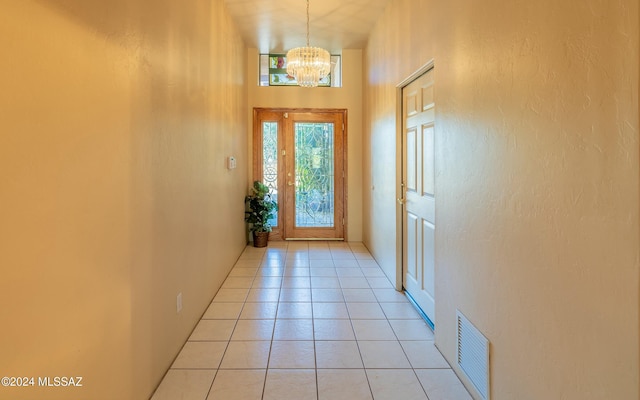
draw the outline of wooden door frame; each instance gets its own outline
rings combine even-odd
[[[400,199],[404,196],[403,179],[403,167],[404,161],[403,156],[404,134],[403,130],[404,124],[403,101],[403,89],[418,78],[434,68],[435,64],[434,58],[432,59],[407,77],[396,86],[396,198]],[[404,249],[403,242],[404,236],[403,209],[404,205],[396,201],[396,232],[400,233],[396,235],[396,277],[395,288],[399,291],[403,291],[403,284],[404,274],[403,267],[404,263],[403,254]]]
[[[261,180],[263,174],[262,167],[263,163],[262,142],[262,131],[259,116],[260,113],[270,113],[279,114],[278,125],[278,137],[279,145],[284,137],[282,129],[284,122],[283,114],[288,113],[341,114],[344,126],[342,138],[342,160],[344,175],[342,182],[343,214],[344,223],[343,226],[343,240],[348,240],[348,164],[348,109],[324,109],[304,108],[273,108],[255,107],[253,110],[253,142],[252,146],[253,162],[253,180]],[[284,217],[283,213],[278,213],[278,229],[274,229],[270,238],[274,240],[283,240]],[[278,162],[278,175],[279,179],[283,179],[287,176],[284,163]],[[284,193],[278,197],[278,202],[284,202]]]
[[[284,134],[282,130],[282,124],[283,114],[271,109],[260,109],[254,108],[253,119],[253,147],[252,152],[253,156],[253,177],[252,182],[256,180],[262,181],[263,173],[263,150],[262,125],[259,121],[278,122],[278,143],[280,144]],[[282,214],[278,211],[277,224],[277,228],[274,228],[269,237],[272,240],[282,240],[282,232],[284,224]],[[273,118],[265,118],[261,120],[259,117],[259,110],[260,112],[273,114]],[[278,169],[277,173],[279,178],[284,175],[284,167],[278,162]],[[277,202],[280,203],[280,195]]]

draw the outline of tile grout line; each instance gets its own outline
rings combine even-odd
[[[224,351],[222,353],[221,357],[206,395],[203,400],[207,400],[210,395],[219,372],[223,361],[228,349],[231,342],[231,338],[236,328],[242,312],[246,303],[246,296],[245,301],[242,306],[240,311],[237,316],[235,321],[234,326],[226,343]],[[227,275],[221,286],[222,287],[229,277],[232,271],[236,266],[241,256],[236,261]],[[197,325],[204,320],[204,316],[209,308],[207,308],[201,317]],[[177,358],[180,354],[186,345],[189,341],[189,337],[176,357]],[[213,303],[213,298],[209,306],[210,307]],[[190,337],[193,333],[192,330]],[[215,300],[215,294],[214,297]]]
[[[318,371],[317,350],[315,329],[314,306],[313,308],[314,301],[312,288],[311,283],[311,276],[309,281],[310,285],[309,292],[310,290],[311,310],[312,327],[314,354],[315,375],[316,379],[316,399],[320,400],[320,393]],[[310,276],[311,274],[311,266],[310,267]],[[309,264],[311,265],[311,260]]]
[[[261,399],[264,399],[265,395],[268,375],[269,369],[269,365],[271,358],[271,354],[273,347],[273,338],[275,334],[275,330],[277,319],[277,315],[279,307],[279,301],[276,306],[276,312],[274,316],[274,325],[273,325],[271,338],[269,346],[269,352],[267,358],[267,362],[265,367],[264,380],[262,390]],[[267,254],[266,250],[262,259],[258,271],[263,268],[264,260]],[[282,281],[279,285],[282,286]],[[280,296],[280,291],[279,294]]]
[[[314,356],[314,365],[316,384],[316,399],[320,398],[321,391],[319,379],[318,349],[317,344],[318,338],[316,337],[315,326],[316,313],[313,305],[317,303],[313,293],[313,286],[311,280],[311,260],[309,256],[310,249],[298,249],[290,250],[288,244],[284,254],[284,265],[278,276],[279,279],[278,298],[275,309],[274,322],[272,329],[267,360],[262,388],[262,398],[264,399],[266,395],[267,380],[269,370],[278,368],[270,368],[276,329],[279,315],[282,310],[283,303],[292,303],[299,304],[305,302],[295,297],[288,298],[289,301],[283,301],[282,295],[285,288],[285,277],[287,272],[287,268],[305,268],[309,270],[308,279],[308,288],[300,288],[295,283],[291,289],[296,290],[300,290],[305,289],[309,290],[312,336]],[[352,261],[346,257],[345,251],[349,252],[353,257],[353,250],[349,248],[345,249],[341,248],[330,248],[329,252],[331,259],[338,281],[338,287],[342,300],[337,302],[337,304],[344,304],[351,331],[354,336],[360,359],[362,363],[362,371],[364,372],[371,396],[373,397],[373,388],[364,362],[359,340],[356,335],[354,324],[353,311],[347,306],[348,302],[345,296],[345,290],[352,289],[365,289],[370,290],[373,295],[373,300],[365,301],[355,295],[352,299],[351,303],[364,303],[377,305],[382,311],[385,320],[390,327],[394,335],[395,339],[401,346],[402,353],[407,359],[414,376],[428,400],[426,389],[418,376],[416,369],[411,363],[407,354],[407,350],[403,347],[398,334],[391,323],[390,314],[382,308],[380,294],[375,291],[383,288],[372,288],[367,275],[365,276],[368,286],[367,288],[349,287],[343,287],[343,283],[337,274],[338,270],[336,266],[336,262],[347,261]],[[214,384],[219,377],[220,368],[231,343],[231,339],[238,328],[242,315],[247,309],[249,301],[249,293],[254,289],[265,289],[261,288],[253,287],[258,277],[258,272],[262,269],[266,267],[265,262],[269,257],[268,249],[258,258],[246,258],[240,257],[232,269],[238,268],[237,264],[242,260],[246,265],[250,265],[255,260],[259,265],[254,274],[251,282],[251,286],[248,290],[242,302],[242,306],[235,319],[234,324],[221,356],[218,368],[214,370],[213,378],[205,398],[212,394]],[[213,370],[210,368],[172,368],[175,370]],[[297,316],[302,317],[308,314],[292,314],[289,319],[297,320],[302,318],[293,318]],[[356,260],[359,272],[364,276],[363,266]],[[254,370],[257,368],[230,368],[230,370]],[[288,258],[290,253],[297,253],[303,255],[301,256]],[[185,347],[190,341],[188,338],[178,354],[177,358]],[[193,342],[221,342],[213,340],[192,341]],[[328,368],[335,369],[353,370],[353,368]],[[333,259],[334,254],[338,254],[339,260]],[[204,321],[204,312],[198,323]],[[231,271],[223,283],[223,286],[230,276]],[[452,368],[436,368],[443,370],[449,370]],[[386,300],[391,300],[385,292]],[[259,340],[253,339],[248,342],[255,342]],[[352,286],[353,284],[349,282],[346,286]],[[294,367],[285,369],[302,369]],[[288,259],[291,266],[287,267]],[[219,302],[219,304],[224,304],[228,302]],[[343,278],[351,278],[348,276],[343,276]],[[259,316],[265,317],[265,313]],[[388,303],[395,303],[393,300]],[[306,262],[301,258],[306,258]],[[261,273],[259,277],[264,277]],[[320,301],[316,304],[324,303]],[[260,304],[265,302],[256,302]]]
[[[368,372],[367,374],[367,369],[363,358],[362,353],[360,346],[360,341],[359,341],[356,336],[356,343],[358,347],[358,349],[360,353],[361,359],[363,366],[363,368],[367,381],[372,398],[374,398],[373,389],[370,382]],[[347,307],[348,313],[349,311],[350,321],[351,319],[351,313]],[[354,330],[354,337],[355,335],[355,328],[353,328]],[[368,279],[367,282],[369,284]],[[352,325],[353,327],[353,322]]]
[[[360,346],[360,342],[357,337],[354,325],[353,327],[353,322],[349,308],[347,305],[346,298],[344,298],[345,306],[354,337],[355,342],[358,349],[358,352],[360,356],[360,360],[362,364],[362,368],[365,375],[371,396],[372,399],[374,399],[373,388],[372,388],[362,354]],[[342,291],[343,295],[344,296],[344,291]]]

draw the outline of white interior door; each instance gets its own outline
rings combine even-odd
[[[435,321],[434,265],[435,261],[435,245],[434,241],[436,228],[435,213],[435,132],[434,73],[432,69],[403,88],[403,192],[404,196],[403,219],[403,284],[406,291],[410,294],[433,324]]]

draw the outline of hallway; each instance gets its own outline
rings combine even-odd
[[[471,400],[470,396],[434,345],[434,335],[402,293],[396,292],[366,248],[360,243],[326,242],[270,242],[267,249],[246,248],[154,394],[151,400],[205,400],[265,399],[282,400],[329,399],[333,400],[386,399]]]

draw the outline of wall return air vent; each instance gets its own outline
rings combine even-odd
[[[473,384],[483,400],[490,400],[490,387],[489,358],[489,342],[475,326],[457,309],[457,361],[462,370]]]

